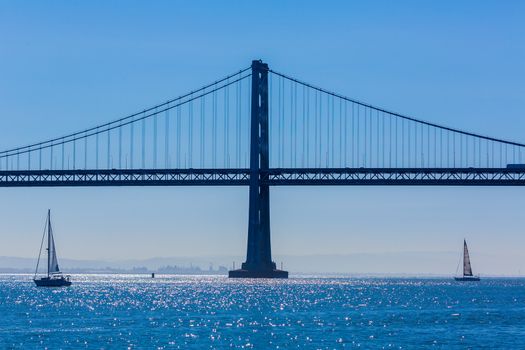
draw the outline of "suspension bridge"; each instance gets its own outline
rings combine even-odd
[[[491,137],[449,127],[397,113],[320,88],[271,69],[261,61],[253,61],[251,66],[176,98],[110,122],[56,138],[0,152],[0,187],[79,186],[249,186],[249,210],[247,256],[241,269],[230,271],[230,277],[264,277],[287,278],[288,272],[277,269],[271,257],[270,230],[270,186],[365,185],[428,186],[525,186],[525,144]]]

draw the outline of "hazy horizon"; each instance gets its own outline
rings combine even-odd
[[[342,274],[411,275],[418,276],[433,275],[450,276],[455,274],[460,266],[461,252],[414,251],[406,252],[365,252],[349,254],[339,254],[325,255],[321,254],[299,255],[277,255],[273,258],[280,267],[280,263],[292,273],[321,274]],[[221,266],[231,269],[234,261],[237,268],[244,257],[238,256],[216,255],[210,256],[159,256],[142,259],[88,259],[82,260],[65,257],[59,259],[60,265],[65,273],[81,270],[100,271],[106,268],[128,270],[145,267],[153,271],[166,266],[177,266],[182,267],[197,266],[204,270],[213,265],[214,270]],[[471,253],[472,262],[475,273],[485,276],[523,276],[525,264],[520,265],[521,255],[509,256],[503,262],[496,256],[488,254]],[[33,271],[37,257],[26,257],[0,256],[0,272],[12,269],[22,269],[26,271]]]

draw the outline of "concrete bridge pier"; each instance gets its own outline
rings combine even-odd
[[[269,140],[268,113],[268,65],[260,61],[252,61],[251,124],[250,169],[249,202],[249,219],[247,253],[246,261],[242,264],[241,269],[229,271],[229,278],[288,278],[288,272],[276,269],[276,264],[272,261],[271,254],[270,227],[270,209],[269,186],[262,183],[261,179],[269,170],[269,152],[268,144]]]

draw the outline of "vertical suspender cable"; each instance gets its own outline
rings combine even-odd
[[[205,145],[204,140],[204,106],[206,102],[204,96],[200,98],[201,102],[200,107],[199,113],[200,111],[200,119],[199,142],[199,155],[200,167],[204,169],[204,149]],[[212,165],[215,161],[215,148],[213,145],[215,142],[215,117],[214,115],[215,111],[214,107],[215,103],[215,92],[213,90],[212,99],[212,122],[211,126],[212,136],[211,135],[212,140]],[[213,89],[215,90],[215,85]],[[215,165],[212,166],[215,167]]]
[[[238,156],[239,162],[238,167],[242,167],[242,149],[243,145],[242,118],[242,80],[241,80],[237,83],[238,85],[239,90],[238,107],[238,117],[237,115],[238,121],[238,134],[237,136],[239,141],[238,146]],[[240,78],[240,74],[239,72],[239,76]]]
[[[369,153],[368,146],[368,115],[367,111],[370,110],[366,107],[365,106],[364,115],[365,128],[364,137],[364,147],[363,162],[363,166],[366,167],[368,166],[368,151]]]
[[[95,169],[98,169],[99,167],[99,130],[97,126],[96,130],[95,141],[96,145],[95,146]]]
[[[120,125],[118,129],[119,135],[119,143],[118,150],[119,148],[118,165],[119,169],[122,169],[122,126],[122,122],[120,122]]]
[[[87,164],[88,156],[88,140],[87,133],[86,131],[84,138],[84,169],[86,169],[88,168]]]
[[[158,124],[157,121],[158,117],[157,110],[155,107],[155,113],[153,117],[153,168],[157,169],[157,150],[158,144],[157,140],[158,132],[157,128]]]
[[[314,112],[314,167],[318,167],[318,147],[317,143],[318,139],[318,130],[317,126],[318,122],[318,92],[316,89],[315,93]]]
[[[392,115],[388,115],[389,125],[389,167],[391,168],[393,167],[392,162],[392,150],[393,152],[392,145],[392,137],[393,139],[392,132]],[[397,123],[396,125],[396,129],[395,131],[397,136]],[[396,146],[396,155],[397,153],[397,144]]]
[[[334,168],[334,163],[335,143],[335,132],[334,128],[335,120],[335,110],[334,97],[333,95],[331,96],[326,96],[329,98],[331,97],[331,112],[330,116],[331,128],[331,150],[330,152],[331,156],[330,158],[331,162],[330,166]],[[328,102],[329,104],[329,100],[327,100]]]
[[[250,137],[249,139],[250,131],[249,133],[250,122],[249,117],[246,124],[247,130],[244,134],[245,135],[244,142],[245,145],[244,150],[244,167],[249,169],[250,165],[250,160],[248,159],[248,155],[250,151]],[[248,97],[246,105],[246,110],[245,115],[250,116],[250,107],[252,104],[252,97],[251,90],[247,88],[245,93]],[[251,82],[248,82],[248,87],[249,87]]]
[[[218,121],[217,112],[217,91],[213,91],[213,151],[212,149],[213,161],[212,159],[213,168],[217,168],[217,127]],[[205,148],[205,129],[203,124],[202,135],[202,140],[203,152],[202,157],[204,163],[204,158],[206,155],[204,150]],[[205,107],[204,102],[204,95],[202,98],[203,101],[202,108],[204,110]],[[205,115],[203,110],[202,117],[203,121],[205,121]],[[214,90],[218,89],[217,88],[217,84],[214,85]]]
[[[296,104],[297,104],[295,92],[296,83],[291,81],[290,85],[291,103],[290,112],[291,110],[290,117],[290,135],[292,136],[290,139],[290,148],[291,152],[290,157],[290,167],[295,167],[296,144],[297,134],[295,129],[296,125]]]
[[[440,166],[442,169],[443,165],[443,160],[444,156],[443,151],[443,129],[440,129],[440,143],[439,141],[440,147],[440,153],[439,151],[440,157]]]
[[[418,165],[418,157],[419,153],[418,144],[418,123],[415,123],[414,126],[414,167],[417,167]]]
[[[236,167],[240,167],[240,156],[239,152],[240,148],[240,141],[239,134],[240,136],[239,117],[239,86],[240,85],[236,84],[235,93],[235,157]]]
[[[430,128],[427,124],[427,141],[426,139],[427,147],[427,155],[426,153],[427,161],[427,167],[430,167],[430,158],[431,160],[430,151]],[[435,140],[435,134],[434,136],[434,142]],[[434,158],[434,164],[435,162],[435,156]]]
[[[134,121],[132,120],[130,124],[130,158],[129,165],[130,169],[133,169],[134,155]]]
[[[176,119],[177,117],[176,126],[176,131],[177,137],[176,135],[177,149],[177,161],[176,159],[177,164],[177,168],[180,169],[182,164],[181,159],[181,147],[182,143],[181,140],[182,112],[182,107],[180,106],[178,107],[177,108],[177,114]]]
[[[398,144],[398,140],[397,142],[398,134],[398,117],[395,117],[396,123],[396,166],[398,167],[405,167],[405,161],[404,163],[405,153],[405,121],[403,118],[401,121],[401,166],[399,166],[398,160],[397,159],[398,155],[397,157],[398,150],[397,152]]]
[[[290,146],[290,165],[288,166],[292,167],[293,165],[293,160],[294,148],[293,150],[294,140],[293,128],[294,118],[294,113],[293,109],[295,104],[293,92],[293,87],[294,83],[291,81],[289,81],[290,95],[290,114],[289,118],[290,122],[290,136],[289,140]]]
[[[370,107],[369,110],[368,116],[369,122],[369,152],[368,150],[369,156],[369,167],[372,167],[373,153],[373,134],[372,119],[373,121],[372,112],[373,111]]]
[[[65,148],[64,137],[61,142],[61,170],[65,170]]]
[[[352,123],[351,132],[351,158],[352,156],[351,163],[351,167],[353,168],[357,167],[356,164],[355,159],[356,141],[355,143],[356,138],[356,134],[355,129],[356,129],[355,124],[356,126],[355,117],[355,103],[351,102],[352,109],[352,111],[351,115],[352,119],[351,125]]]
[[[448,131],[446,131],[447,141],[447,152],[446,150],[447,158],[447,168],[450,168],[450,132]]]
[[[76,167],[76,141],[77,140],[73,139],[73,162],[72,169],[74,170]],[[41,171],[41,147],[40,150],[40,161],[39,168]]]
[[[382,117],[381,119],[382,125],[382,152],[381,150],[382,158],[382,167],[385,168],[385,128],[385,113],[383,112],[381,113]]]
[[[485,140],[486,156],[486,167],[488,168],[490,167],[489,163],[490,165],[489,158],[489,141],[487,140]]]
[[[317,166],[321,167],[322,166],[323,152],[322,141],[323,143],[322,136],[323,129],[322,127],[324,123],[323,122],[323,112],[322,105],[323,107],[322,98],[322,93],[320,93],[319,96],[319,165]]]
[[[392,168],[392,146],[392,116],[390,115],[388,115],[388,120],[389,124],[388,128],[389,132],[388,131],[389,147],[389,167]]]
[[[343,121],[342,104],[342,100],[338,98],[339,102],[339,165],[342,169],[343,165],[343,142],[342,138],[343,132]]]
[[[281,167],[280,143],[281,121],[281,83],[282,77],[278,76],[276,82],[277,86],[276,91],[276,96],[277,100],[276,107],[276,114],[275,119],[276,117],[275,126],[276,131],[275,144],[276,167]]]
[[[188,168],[192,168],[193,166],[193,158],[192,160],[193,154],[193,97],[194,96],[190,95],[189,110],[189,116],[188,114],[189,120],[189,135],[188,142],[189,140],[188,149]]]
[[[297,116],[297,84],[295,83],[293,84],[294,94],[294,104],[293,106],[294,114],[293,121],[294,119],[293,125],[294,123],[293,129],[294,127],[294,138],[293,136],[294,144],[294,158],[293,156],[294,167],[297,167]]]
[[[347,102],[348,101],[344,100],[344,148],[344,164],[343,162],[344,167],[347,167],[347,157],[348,147],[347,142],[348,134],[347,136],[348,130],[348,107]]]
[[[306,115],[306,133],[308,140],[309,141],[310,139],[310,89],[306,89],[306,104],[307,108]],[[310,164],[309,152],[310,148],[310,142],[307,142],[306,143],[306,164]]]
[[[330,97],[332,97],[328,94],[324,94],[326,95],[326,119],[325,117],[326,123],[326,149],[324,153],[325,153],[325,167],[329,168],[329,164],[331,156],[331,149],[330,145],[331,137],[330,139],[331,122],[330,101]]]
[[[503,165],[503,156],[502,145],[503,144],[499,143],[500,155],[499,157],[500,169]]]
[[[165,148],[164,151],[165,161],[165,165],[164,165],[166,169],[170,168],[169,155],[169,129],[170,131],[169,124],[169,110],[168,108],[165,113],[165,133],[164,144]],[[168,103],[168,107],[169,109],[169,104]]]
[[[394,120],[395,120],[395,139],[394,143],[396,148],[395,152],[395,167],[397,168],[401,168],[401,166],[399,166],[399,145],[398,140],[399,136],[398,119],[400,119],[396,117]],[[390,119],[395,118],[391,115],[390,115]]]
[[[360,147],[360,106],[361,108],[360,104],[356,105],[357,109],[357,115],[356,134],[356,167],[360,167],[362,163],[361,164]]]
[[[504,164],[508,164],[508,144],[505,144],[505,159],[503,165],[502,163],[502,168],[506,165]]]
[[[281,92],[282,93],[281,100],[282,104],[281,108],[281,125],[282,125],[280,146],[281,156],[281,167],[284,167],[285,162],[284,153],[284,135],[286,130],[286,126],[284,114],[285,108],[286,103],[285,102],[286,100],[284,96],[285,96],[285,82],[284,78],[280,80],[282,84],[283,84]]]
[[[434,132],[434,167],[437,168],[437,129],[435,128],[433,128]]]
[[[141,152],[142,158],[142,169],[145,169],[146,165],[145,164],[145,146],[146,130],[145,119],[142,119],[142,131],[141,138],[142,148]],[[145,116],[145,111],[144,114]]]
[[[380,166],[380,123],[379,112],[380,111],[376,110],[376,133],[377,131],[376,140],[376,161],[375,165],[378,169]],[[384,138],[384,130],[383,132],[383,140]]]
[[[306,149],[306,119],[307,118],[306,111],[306,97],[305,90],[306,88],[303,84],[302,89],[302,161],[301,165],[304,169],[305,165]]]
[[[109,127],[108,126],[107,135],[107,169],[110,169],[111,167],[111,158],[110,154],[111,148],[111,141],[110,137],[111,135]]]
[[[459,163],[459,167],[463,167],[464,166],[463,159],[463,134],[460,134],[460,152]]]
[[[453,168],[457,167],[456,166],[456,133],[453,133],[452,136],[452,143],[453,147],[452,152],[454,153],[454,157]],[[461,142],[461,139],[460,140]]]
[[[272,162],[274,158],[274,148],[273,146],[275,142],[274,139],[274,119],[273,121],[274,116],[273,107],[274,109],[273,102],[273,74],[268,74],[269,83],[269,87],[268,96],[269,94],[268,103],[268,118],[269,140],[269,148],[268,152],[269,156],[270,167],[274,166]]]
[[[226,131],[226,143],[224,149],[225,154],[224,155],[223,163],[225,167],[230,167],[230,143],[229,138],[230,128],[229,121],[230,123],[229,102],[229,86],[226,86],[224,92],[224,107],[223,105],[224,113],[224,119]]]

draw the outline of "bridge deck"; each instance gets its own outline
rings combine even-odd
[[[332,185],[346,185],[425,186],[525,186],[525,169],[491,168],[332,168],[272,168],[263,176],[262,181],[272,186],[284,186],[307,185],[313,186]],[[0,171],[0,187],[47,187],[70,186],[227,186],[248,186],[250,177],[248,169],[161,169],[121,170],[42,170],[20,171]]]

